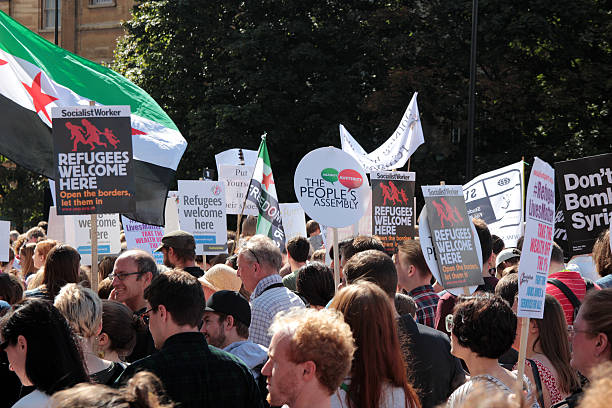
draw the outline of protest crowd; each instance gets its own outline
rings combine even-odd
[[[481,250],[483,282],[469,297],[441,289],[429,270],[418,238],[402,241],[390,257],[377,236],[360,235],[338,242],[341,281],[337,291],[332,268],[323,262],[333,247],[313,249],[312,241],[321,246],[319,224],[308,221],[308,237],[292,237],[282,252],[269,237],[255,234],[255,217],[247,217],[240,235],[228,230],[228,256],[196,256],[194,235],[180,230],[166,233],[156,251],[163,254],[163,264],[157,264],[150,253],[123,244],[119,256],[100,258],[98,291],[90,289],[90,266],[81,264],[79,251],[67,244],[46,238],[46,222],[21,234],[11,231],[10,261],[2,263],[0,290],[2,357],[1,375],[2,407],[398,407],[601,407],[610,393],[612,321],[612,260],[608,230],[597,238],[592,255],[600,280],[583,279],[578,269],[564,263],[563,250],[554,243],[548,275],[562,284],[547,283],[543,318],[529,321],[524,376],[518,379],[517,365],[521,327],[516,315],[519,285],[518,269],[522,242],[510,249],[479,220],[473,220]],[[573,305],[568,289],[580,304]]]

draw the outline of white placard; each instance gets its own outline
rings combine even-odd
[[[65,229],[65,242],[77,249],[81,256],[81,265],[91,265],[91,249],[90,230],[91,219],[90,215],[68,215],[63,216]],[[97,223],[98,243],[98,255],[111,255],[118,254],[121,248],[120,237],[120,229],[119,214],[96,214]]]
[[[179,223],[181,230],[191,233],[194,237],[196,242],[196,255],[212,255],[227,252],[227,236],[226,209],[224,183],[219,181],[178,180],[179,196],[178,210],[179,214]]]
[[[61,242],[66,242],[65,235],[65,225],[64,216],[57,215],[56,208],[55,206],[51,206],[49,210],[49,215],[47,233],[47,238],[55,240]]]
[[[518,274],[519,278],[519,291],[517,317],[543,318],[546,287],[554,234],[555,210],[554,169],[547,163],[535,157],[528,185],[526,199],[526,218],[525,237],[520,259]]]
[[[215,155],[215,159],[217,167],[217,174],[221,174],[220,167],[222,165],[244,165],[248,166],[255,167],[258,152],[255,150],[251,150],[238,148],[234,148],[222,152]]]
[[[299,236],[306,237],[306,224],[304,211],[299,203],[280,203],[279,205],[281,214],[283,227],[286,241],[287,243],[292,237]]]
[[[340,228],[357,223],[366,210],[366,203],[370,189],[365,173],[357,161],[347,153],[333,147],[324,147],[312,151],[305,155],[299,163],[294,176],[294,190],[300,204],[307,214],[313,219],[320,223],[331,227]]]
[[[0,262],[8,262],[9,260],[10,233],[10,221],[0,221]]]
[[[130,219],[122,215],[121,219],[128,249],[140,249],[151,254],[159,265],[163,263],[163,252],[154,252],[161,244],[161,240],[164,234],[164,228],[162,227],[141,223]]]
[[[178,197],[173,197],[171,198],[167,198],[166,202],[165,213],[165,226],[164,228],[165,232],[170,232],[179,230],[178,207]]]
[[[434,245],[427,218],[427,208],[424,206],[419,216],[419,240],[427,265],[435,278],[439,283],[441,280],[438,264],[436,258]],[[474,247],[476,251],[479,263],[481,266],[483,264],[481,244],[479,239],[474,239]],[[450,288],[446,290],[456,296],[463,295],[463,288],[459,287],[460,288]],[[477,232],[473,223],[470,223],[473,236],[477,238]],[[468,289],[471,294],[476,290],[477,286],[469,286]]]
[[[225,182],[225,191],[227,214],[240,214],[244,204],[244,209],[243,214],[257,216],[258,212],[257,206],[252,202],[245,199],[254,170],[254,166],[226,165],[219,165],[219,181]]]

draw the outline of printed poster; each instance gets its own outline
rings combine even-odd
[[[519,276],[519,291],[517,317],[543,318],[544,302],[554,234],[555,212],[554,170],[549,164],[535,157],[527,189],[526,202],[526,223],[524,243],[522,249],[518,272]]]
[[[130,219],[121,215],[121,219],[128,249],[140,249],[151,254],[155,259],[158,264],[163,264],[163,252],[153,252],[161,245],[161,241],[164,234],[164,228],[162,227],[141,223]]]
[[[293,237],[298,236],[306,237],[306,223],[304,210],[302,208],[299,203],[280,203],[279,205],[282,219],[282,223],[285,234],[286,243]]]
[[[257,216],[259,213],[256,204],[249,200],[245,200],[254,170],[254,166],[226,165],[219,165],[219,181],[225,182],[225,190],[227,214],[240,214],[244,205],[243,215],[250,215]]]
[[[81,264],[86,265],[91,265],[91,215],[68,215],[62,217],[64,221],[65,235],[65,242],[77,249],[81,256]],[[118,254],[121,251],[119,214],[97,214],[96,218],[97,224],[97,231],[98,253],[99,256]]]

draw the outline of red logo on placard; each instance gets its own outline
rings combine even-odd
[[[436,210],[440,220],[441,227],[445,229],[445,222],[448,222],[452,226],[459,224],[464,221],[456,207],[451,207],[448,203],[444,198],[440,198],[440,204],[434,200],[432,202]]]
[[[338,175],[338,179],[341,184],[349,189],[359,188],[363,183],[363,179],[361,175],[358,171],[351,169],[346,169],[341,171]]]
[[[105,128],[103,132],[99,131],[91,122],[86,119],[82,119],[81,123],[83,127],[68,122],[64,125],[70,130],[71,138],[74,142],[72,151],[76,151],[79,143],[91,146],[90,150],[94,150],[98,146],[108,147],[105,142],[100,141],[100,137],[102,134],[115,150],[119,142],[112,130]]]
[[[402,205],[408,205],[408,198],[403,188],[398,190],[398,189],[392,181],[388,181],[390,182],[386,186],[384,182],[380,184],[382,190],[383,200],[383,205],[387,205],[387,200],[391,201],[395,205],[399,204]]]

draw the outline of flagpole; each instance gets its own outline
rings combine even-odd
[[[58,43],[59,23],[59,9],[58,11],[59,5],[59,0],[55,0],[55,7],[54,20],[55,26],[54,39],[55,45],[59,45]]]
[[[468,134],[466,144],[466,179],[470,181],[473,177],[474,136],[475,118],[475,102],[476,70],[477,48],[477,36],[478,14],[478,0],[473,0],[472,17],[471,47],[470,64],[469,94],[468,109]]]
[[[332,231],[333,241],[334,265],[334,278],[335,288],[336,294],[340,283],[340,265],[338,243],[338,235],[337,228],[331,227]]]
[[[96,293],[98,292],[98,252],[97,229],[97,214],[90,214],[90,231],[91,253],[90,285],[92,290]],[[89,106],[95,106],[95,101],[89,101]],[[56,10],[56,18],[57,16],[57,8]]]

